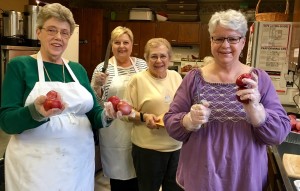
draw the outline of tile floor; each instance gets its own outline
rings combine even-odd
[[[97,173],[95,177],[95,191],[110,191],[109,179],[103,176],[103,175],[102,171],[101,171]],[[6,134],[0,129],[0,158],[2,158],[6,148],[7,144],[9,140],[10,136]],[[1,187],[0,189],[1,191]]]

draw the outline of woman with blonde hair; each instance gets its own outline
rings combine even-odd
[[[111,37],[110,42],[112,46],[112,51],[113,55],[109,60],[109,64],[106,73],[101,72],[105,62],[100,63],[95,69],[93,75],[91,84],[96,94],[99,103],[107,102],[107,99],[112,96],[117,96],[121,99],[123,99],[127,83],[134,74],[146,69],[147,67],[146,62],[140,58],[132,57],[131,56],[133,45],[133,33],[128,27],[118,26],[111,33]],[[109,127],[99,131],[99,136],[101,160],[104,174],[105,176],[110,178],[111,191],[127,190],[134,191],[138,190],[136,175],[133,165],[131,154],[132,147],[131,138],[131,134],[132,124],[116,118]]]

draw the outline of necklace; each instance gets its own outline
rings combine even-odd
[[[65,84],[65,77],[64,64],[62,64],[62,69],[63,81]],[[49,80],[50,80],[50,83],[52,81],[50,77],[46,68],[45,69],[45,65],[43,65],[43,67]]]

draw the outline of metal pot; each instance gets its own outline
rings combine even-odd
[[[36,23],[37,17],[39,10],[39,6],[31,5],[25,5],[24,8],[25,11],[23,12],[24,20],[24,34],[27,39],[30,39],[37,40],[36,31]]]
[[[3,32],[2,31],[3,36],[7,37],[11,37],[22,36],[23,34],[23,18],[21,12],[13,11],[4,11],[2,14],[2,18],[3,24],[2,28]]]

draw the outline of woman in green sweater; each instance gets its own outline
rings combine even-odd
[[[75,190],[94,191],[94,173],[95,169],[94,160],[94,142],[92,128],[101,128],[106,124],[104,110],[98,105],[85,69],[80,64],[63,59],[62,55],[68,44],[69,39],[75,27],[75,22],[69,9],[57,3],[45,5],[41,10],[37,18],[37,36],[41,43],[41,48],[37,55],[15,57],[9,62],[3,84],[0,114],[0,126],[3,131],[12,135],[7,147],[5,159],[5,175],[6,191],[13,191],[20,190],[24,191],[57,190]],[[51,90],[58,92],[58,96],[62,103],[61,109],[56,108],[46,111],[43,105],[46,99],[46,94]]]

